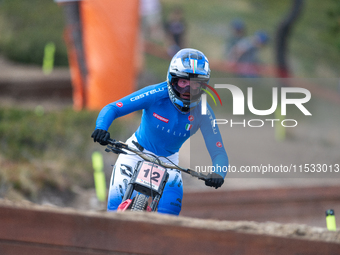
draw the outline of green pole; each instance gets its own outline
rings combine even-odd
[[[327,229],[330,231],[336,231],[336,222],[335,218],[334,211],[333,209],[330,209],[326,211],[326,219]]]
[[[92,155],[92,161],[94,172],[94,180],[96,192],[97,197],[99,201],[104,202],[106,199],[106,184],[105,175],[103,171],[104,166],[103,162],[103,158],[101,153],[97,151],[94,151]]]
[[[50,42],[46,44],[44,50],[43,64],[42,68],[45,75],[46,75],[50,74],[53,70],[54,64],[55,48],[55,44],[52,42]]]

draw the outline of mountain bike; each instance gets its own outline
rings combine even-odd
[[[112,152],[116,154],[127,154],[130,152],[136,154],[141,157],[142,160],[137,163],[132,176],[129,182],[121,203],[118,208],[118,211],[132,210],[133,211],[146,211],[153,212],[157,211],[158,205],[163,193],[167,181],[169,177],[168,169],[176,169],[204,181],[208,178],[208,176],[197,172],[188,168],[183,168],[175,164],[169,159],[165,157],[159,157],[150,153],[145,153],[129,146],[125,143],[111,139],[109,138],[107,147],[104,151],[108,152]],[[137,191],[137,195],[132,199],[132,195],[134,191]],[[160,160],[160,158],[166,159],[169,163]],[[151,198],[151,202],[149,206],[149,198]]]

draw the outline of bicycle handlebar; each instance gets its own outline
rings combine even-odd
[[[183,168],[177,165],[164,162],[158,159],[160,158],[152,154],[148,155],[136,149],[129,147],[126,143],[112,139],[108,139],[107,141],[109,145],[108,144],[106,150],[104,151],[111,152],[112,152],[116,154],[128,154],[122,149],[124,149],[131,152],[136,154],[142,158],[143,159],[150,162],[155,162],[161,166],[165,168],[172,169],[176,169],[186,173],[201,180],[207,180],[209,177],[206,175],[204,175],[193,170],[189,168]]]

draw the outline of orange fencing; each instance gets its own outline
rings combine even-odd
[[[77,51],[69,31],[75,28],[71,26],[66,29],[66,38],[73,88],[74,108],[78,110],[84,108],[92,110],[98,110],[107,104],[117,100],[135,91],[136,62],[136,52],[139,23],[139,0],[122,1],[102,0],[82,0],[77,3],[80,15],[80,32],[82,37],[81,42],[85,52]],[[82,54],[88,72],[84,75],[81,71],[80,65],[84,63],[78,63],[79,54]],[[66,5],[76,3],[74,2],[62,2]],[[70,18],[74,18],[74,14]]]
[[[138,0],[124,1],[100,0],[86,0],[81,2],[81,9],[83,28],[83,36],[86,62],[89,71],[87,79],[86,89],[87,95],[87,108],[92,110],[96,109],[100,109],[107,104],[116,100],[133,92],[135,88],[135,56],[136,58],[135,49],[137,42],[139,16],[138,13]]]

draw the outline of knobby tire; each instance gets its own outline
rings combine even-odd
[[[131,209],[133,211],[145,211],[147,207],[148,199],[148,197],[146,195],[142,194],[137,194],[134,200],[133,201]]]

